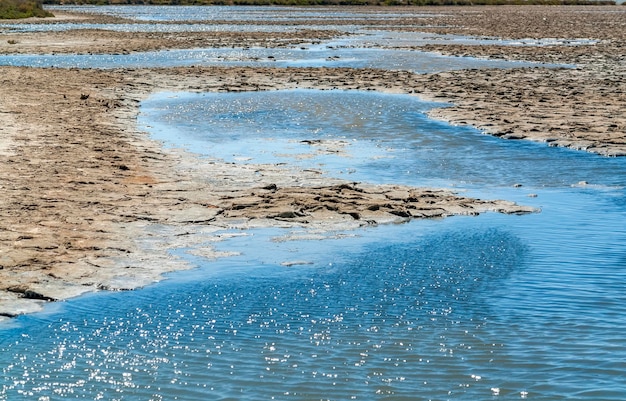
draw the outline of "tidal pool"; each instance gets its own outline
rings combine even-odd
[[[477,196],[506,198],[542,208],[541,213],[518,217],[496,214],[421,221],[331,234],[326,240],[284,241],[284,229],[243,231],[219,245],[220,250],[240,252],[238,256],[215,261],[193,256],[184,248],[171,251],[198,266],[196,270],[171,274],[168,280],[134,292],[98,293],[53,305],[43,313],[20,317],[0,328],[0,400],[35,399],[199,400],[317,399],[464,400],[476,399],[591,400],[621,400],[626,392],[624,327],[626,294],[626,161],[532,143],[501,140],[427,119],[423,113],[433,106],[409,96],[333,91],[280,91],[248,94],[160,94],[143,103],[141,122],[154,136],[172,146],[192,148],[206,158],[228,158],[243,152],[255,162],[293,159],[327,171],[329,175],[348,175],[362,181],[444,184]],[[313,138],[346,141],[345,155],[316,155],[305,162],[285,152],[291,146],[299,153],[311,151],[299,141]],[[233,142],[246,144],[239,150]]]

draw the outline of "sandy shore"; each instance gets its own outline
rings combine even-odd
[[[311,238],[328,235],[330,229],[352,229],[364,225],[404,221],[408,219],[497,211],[522,214],[533,210],[504,201],[488,201],[465,198],[443,190],[371,185],[331,179],[316,171],[299,171],[287,166],[231,164],[216,160],[197,163],[193,156],[180,151],[166,150],[134,126],[139,104],[148,94],[163,90],[208,91],[272,90],[286,88],[364,89],[409,94],[455,102],[455,106],[433,112],[434,116],[462,124],[470,124],[503,138],[524,138],[611,155],[626,155],[626,87],[623,45],[625,7],[554,8],[524,7],[525,24],[510,32],[521,8],[495,8],[445,8],[445,17],[439,16],[441,9],[419,9],[450,26],[436,29],[459,33],[524,37],[598,38],[599,43],[582,47],[558,46],[523,48],[472,46],[428,48],[445,53],[576,63],[576,68],[556,69],[477,70],[427,75],[371,70],[329,69],[208,68],[135,69],[99,71],[0,67],[0,192],[0,315],[11,316],[36,310],[44,303],[100,289],[130,289],[155,281],[165,272],[189,267],[167,254],[167,249],[182,244],[197,244],[221,239],[217,233],[225,228],[281,226],[296,229],[304,227]],[[91,31],[74,31],[50,35],[8,33],[0,35],[0,52],[87,52],[95,38],[105,38],[90,51],[105,52],[134,51],[168,48],[190,48],[215,44],[275,46],[300,40],[311,41],[332,34],[309,31],[302,39],[293,34],[224,33],[219,35],[195,34],[147,38],[147,34],[128,35]],[[542,21],[547,18],[570,30],[555,31]],[[214,257],[221,256],[205,245],[197,252]],[[486,23],[495,19],[509,30],[499,30]],[[419,24],[432,25],[431,17],[420,17]]]

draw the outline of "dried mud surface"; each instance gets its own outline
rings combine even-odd
[[[524,139],[583,150],[606,156],[626,156],[626,49],[626,6],[608,7],[507,7],[499,9],[464,8],[445,18],[445,22],[456,27],[437,31],[473,35],[484,35],[508,39],[566,39],[560,43],[540,46],[503,46],[498,44],[469,46],[449,45],[428,45],[421,49],[451,55],[537,61],[568,65],[568,68],[554,69],[539,68],[506,70],[476,70],[437,74],[430,77],[428,87],[436,98],[444,98],[456,105],[451,108],[436,110],[432,115],[455,123],[475,126],[490,134],[509,139]],[[582,45],[568,44],[580,39],[593,40],[592,44]]]
[[[541,37],[591,38],[601,40],[596,45],[515,48],[500,46],[435,46],[427,49],[452,54],[539,60],[577,64],[575,68],[552,69],[476,70],[424,75],[395,71],[337,69],[201,68],[90,70],[0,67],[0,315],[11,316],[35,311],[48,301],[63,299],[99,289],[131,289],[158,280],[162,273],[190,267],[167,254],[167,248],[197,243],[203,256],[222,257],[205,243],[219,240],[222,229],[277,226],[295,229],[307,228],[310,235],[330,235],[331,230],[351,229],[366,225],[489,211],[524,214],[533,210],[507,202],[470,199],[438,189],[379,186],[336,180],[312,170],[299,171],[288,166],[235,164],[214,160],[198,163],[192,154],[164,149],[136,128],[135,121],[141,99],[157,91],[237,91],[297,88],[354,89],[409,93],[427,98],[452,101],[455,106],[434,111],[432,115],[461,124],[470,124],[506,139],[524,138],[616,156],[626,154],[626,108],[624,67],[624,7],[480,8],[417,9],[420,15],[430,13],[434,16],[416,18],[413,25],[433,30],[466,34],[499,35],[510,38]],[[169,48],[189,48],[214,44],[278,46],[288,42],[322,39],[335,33],[309,31],[302,39],[293,34],[222,33],[214,37],[208,34],[182,34],[170,37],[93,31],[72,31],[52,35],[1,33],[0,52],[87,52],[95,38],[107,38],[90,50],[100,52],[139,51]],[[433,28],[431,19],[445,22],[446,28]],[[548,16],[555,25],[542,23]],[[64,18],[97,18],[68,16]]]

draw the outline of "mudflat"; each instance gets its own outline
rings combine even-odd
[[[0,315],[12,316],[37,310],[46,302],[68,298],[88,291],[130,289],[158,280],[164,272],[190,267],[166,253],[173,246],[218,240],[224,228],[279,227],[304,228],[311,238],[322,237],[337,229],[353,229],[359,226],[491,211],[526,214],[535,210],[506,201],[470,199],[441,189],[370,185],[331,178],[313,170],[299,170],[289,166],[237,164],[213,160],[199,164],[193,154],[164,148],[135,126],[140,101],[155,91],[251,91],[295,88],[356,89],[403,93],[452,102],[454,106],[433,111],[431,115],[459,124],[469,124],[506,139],[527,139],[594,152],[606,156],[626,156],[626,56],[624,51],[626,7],[511,7],[415,8],[410,30],[519,39],[549,38],[594,40],[580,45],[564,40],[541,46],[471,45],[426,45],[421,49],[459,56],[467,55],[569,64],[562,68],[523,68],[508,70],[472,70],[423,75],[400,71],[315,68],[191,67],[100,70],[0,67]],[[75,30],[56,33],[0,33],[0,53],[112,53],[209,46],[278,46],[324,40],[336,33],[315,30],[292,33],[225,32],[215,33],[119,33],[107,31]],[[56,20],[90,20],[111,23],[129,22],[113,17],[65,14]],[[358,22],[384,28],[386,21],[370,18]],[[206,246],[196,251],[211,257],[225,257]],[[372,9],[374,13],[390,9]],[[333,147],[333,143],[315,145]]]

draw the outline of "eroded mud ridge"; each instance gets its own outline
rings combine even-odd
[[[456,124],[474,126],[486,133],[507,139],[522,139],[544,142],[552,146],[568,147],[608,156],[626,156],[626,94],[625,75],[606,71],[580,70],[521,69],[513,70],[470,71],[461,73],[451,72],[432,76],[428,86],[435,96],[455,103],[451,108],[434,110],[430,115]]]
[[[503,70],[478,70],[422,75],[398,71],[336,69],[210,68],[193,67],[164,69],[88,70],[0,67],[0,315],[10,316],[33,311],[49,300],[62,299],[98,289],[130,289],[154,281],[164,272],[189,267],[167,255],[167,248],[204,242],[223,228],[274,227],[303,227],[324,231],[417,218],[479,213],[488,210],[522,214],[533,210],[507,202],[468,199],[446,191],[395,186],[376,186],[333,179],[316,172],[273,165],[233,164],[213,160],[201,163],[183,151],[165,150],[135,127],[140,100],[157,91],[254,91],[299,88],[352,89],[407,93],[431,99],[454,101],[454,107],[433,111],[433,115],[461,124],[470,124],[502,138],[538,140],[614,156],[626,155],[626,84],[624,54],[624,26],[615,23],[615,15],[624,16],[623,7],[574,8],[524,8],[526,24],[514,32],[492,30],[484,19],[515,20],[518,8],[445,8],[447,27],[430,29],[449,32],[524,37],[549,37],[558,33],[542,22],[547,12],[555,25],[569,28],[560,32],[561,37],[598,39],[597,44],[581,46],[489,47],[456,46],[429,48],[445,53],[573,62],[576,67]],[[242,34],[155,36],[148,40],[145,34],[110,34],[97,47],[98,52],[175,48],[192,48],[194,43],[242,46],[298,42],[294,35]],[[72,31],[56,35],[30,35],[8,34],[0,34],[1,52],[9,48],[46,53],[72,50],[82,53],[99,33],[92,31]],[[309,42],[327,35],[311,31],[302,39]],[[205,247],[203,255],[221,256]],[[579,24],[564,23],[573,17]]]
[[[443,217],[455,214],[474,215],[487,210],[499,211],[507,213],[526,213],[533,210],[504,201],[484,201],[456,196],[448,191],[411,188],[396,186],[364,186],[357,183],[345,183],[337,185],[320,187],[300,187],[280,188],[273,184],[251,191],[236,193],[224,200],[224,208],[221,212],[227,217],[268,218],[306,223],[327,219],[336,214],[349,216],[353,219],[376,224],[381,221],[390,220],[398,220],[394,216],[405,218],[420,218]]]

